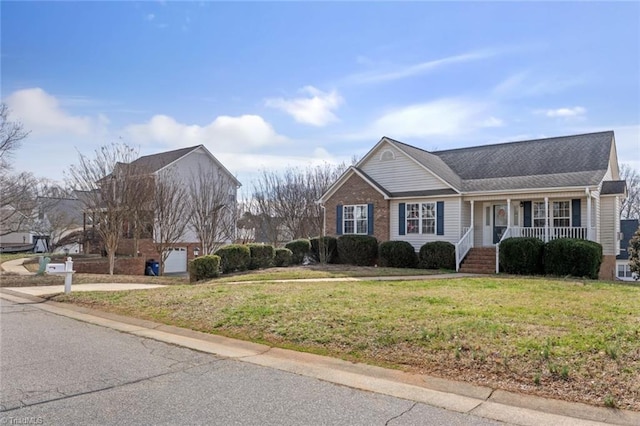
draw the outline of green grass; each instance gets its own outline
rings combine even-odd
[[[176,287],[140,292],[103,293],[78,293],[56,299],[100,309],[211,333],[422,373],[426,373],[509,389],[603,405],[604,395],[612,395],[619,407],[640,410],[640,287],[591,282],[587,283],[558,280],[484,277],[440,280],[380,282],[376,281],[215,284]]]
[[[405,276],[428,275],[453,272],[452,271],[403,268],[371,267],[357,267],[350,265],[315,265],[317,266],[297,267],[275,268],[244,272],[220,277],[209,282],[214,283],[261,281],[288,280],[307,279],[330,278],[369,277],[392,276]]]

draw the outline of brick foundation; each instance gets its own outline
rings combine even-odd
[[[326,211],[325,215],[326,223],[326,235],[337,236],[336,223],[336,209],[337,205],[374,204],[374,235],[378,241],[388,241],[390,238],[389,221],[390,223],[389,215],[390,205],[389,201],[384,199],[383,195],[371,186],[357,174],[353,174],[331,197],[325,204]]]
[[[612,255],[604,255],[603,258],[602,263],[600,267],[599,274],[599,279],[604,280],[612,281],[616,280],[616,256]]]

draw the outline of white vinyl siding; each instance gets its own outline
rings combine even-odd
[[[387,190],[391,192],[398,192],[424,190],[441,189],[450,188],[443,181],[433,175],[420,165],[400,151],[388,144],[382,144],[360,168],[369,176]],[[389,154],[393,152],[393,157]]]
[[[395,240],[406,241],[412,244],[415,249],[419,250],[424,243],[434,241],[447,241],[453,244],[457,243],[460,238],[459,232],[460,214],[460,207],[459,198],[453,198],[449,199],[415,199],[390,202],[390,234],[391,240]],[[444,235],[437,235],[437,231],[432,234],[411,234],[407,232],[403,235],[399,235],[399,203],[404,202],[406,206],[413,203],[435,203],[444,201]]]
[[[600,198],[600,243],[603,247],[603,255],[617,255],[619,251],[618,233],[619,227],[619,215],[617,207],[617,197],[613,196],[604,196]]]

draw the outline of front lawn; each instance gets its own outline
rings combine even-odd
[[[595,404],[640,410],[640,287],[592,282],[540,279],[481,277],[416,281],[305,282],[228,284],[216,282],[195,286],[181,286],[145,291],[100,293],[96,292],[57,296],[57,300],[206,332],[337,357],[517,391]]]

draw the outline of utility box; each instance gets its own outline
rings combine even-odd
[[[61,273],[65,273],[65,264],[63,263],[48,263],[46,266],[46,273],[52,274]]]

